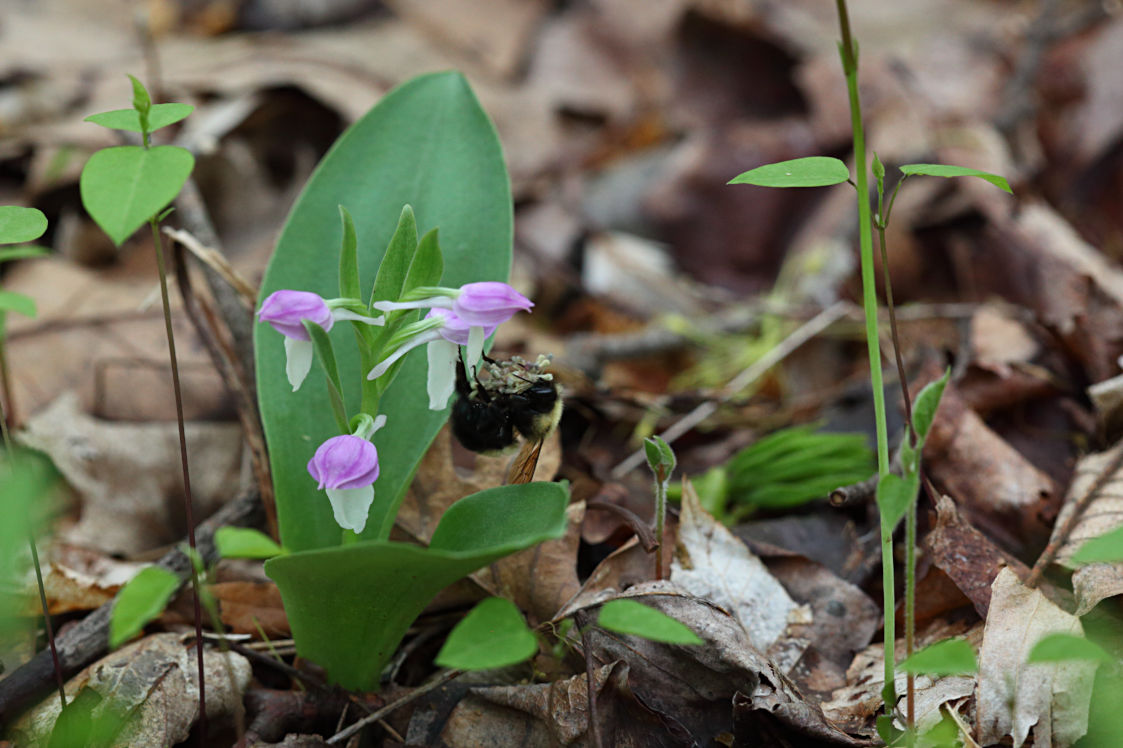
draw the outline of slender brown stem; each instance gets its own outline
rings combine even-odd
[[[184,507],[189,548],[196,553],[195,526],[186,441],[181,389],[167,284],[165,262],[161,238],[155,217],[149,219],[157,260],[160,285],[176,409],[184,493]],[[201,744],[205,743],[207,732],[202,626],[202,615],[198,574],[192,573],[194,620],[196,643],[200,715],[199,719]]]
[[[4,330],[0,329],[0,389],[2,393],[3,400],[6,405],[6,410],[0,417],[3,421],[5,427],[18,428],[18,418],[16,412],[16,407],[11,385],[10,372],[6,354],[3,336]],[[0,320],[1,329],[4,321]]]

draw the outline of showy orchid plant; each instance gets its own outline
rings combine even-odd
[[[330,679],[351,690],[378,688],[380,674],[416,617],[442,588],[498,559],[564,533],[568,492],[562,483],[533,483],[495,487],[452,501],[435,525],[408,528],[418,543],[389,540],[415,470],[446,420],[455,385],[457,360],[473,370],[497,327],[534,304],[507,284],[513,232],[509,182],[494,129],[461,75],[442,73],[418,77],[389,93],[343,135],[320,164],[287,221],[262,284],[255,343],[258,399],[269,452],[281,548],[241,533],[223,555],[269,557],[264,570],[278,584],[299,655],[324,667]]]
[[[368,305],[356,298],[325,299],[314,292],[284,289],[273,292],[261,303],[257,318],[284,336],[287,380],[297,392],[310,371],[316,348],[312,335],[320,337],[325,373],[338,369],[329,339],[309,329],[309,325],[329,333],[337,320],[352,321],[361,341],[365,332],[359,325],[385,327],[389,316],[391,329],[398,328],[373,355],[380,362],[365,375],[371,381],[390,376],[393,368],[410,350],[425,344],[428,348],[427,390],[430,410],[444,410],[454,389],[456,361],[463,355],[466,368],[473,372],[482,357],[485,339],[519,311],[529,311],[534,303],[504,282],[486,281],[465,284],[459,288],[421,287],[409,290],[398,300],[373,300]],[[358,534],[364,530],[374,498],[374,485],[380,473],[377,449],[369,440],[386,422],[386,416],[364,411],[344,420],[350,429],[321,443],[307,465],[308,472],[329,498],[335,520],[343,530]],[[405,323],[405,313],[427,308],[431,311],[421,320]],[[370,307],[385,314],[375,317],[355,310]],[[410,206],[404,207],[403,218],[413,215]],[[352,219],[343,210],[345,224]]]

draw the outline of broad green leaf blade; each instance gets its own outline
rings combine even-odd
[[[1102,647],[1082,636],[1064,633],[1054,633],[1040,639],[1030,652],[1027,659],[1028,663],[1054,662],[1072,660],[1083,660],[1107,662],[1112,662],[1113,658]]]
[[[891,473],[884,476],[879,480],[876,492],[876,499],[883,527],[894,528],[907,511],[911,502],[915,500],[919,486],[919,473],[912,473],[906,478]]]
[[[827,186],[846,182],[850,177],[846,164],[839,159],[831,157],[813,156],[764,165],[745,172],[730,180],[728,184],[747,184],[778,188]]]
[[[944,177],[972,176],[980,178],[1011,194],[1012,190],[1005,178],[994,174],[971,168],[959,166],[940,164],[906,164],[899,167],[901,172],[907,175],[922,175]]]
[[[418,245],[418,235],[415,215],[411,206],[407,204],[402,208],[397,225],[380,262],[372,292],[371,303],[378,301],[397,301],[401,295],[408,270]]]
[[[418,244],[404,281],[402,288],[403,293],[418,287],[434,286],[440,281],[444,266],[442,253],[438,239],[438,229],[432,229],[423,236]]]
[[[83,169],[80,180],[80,190],[83,203],[90,215],[118,246],[137,229],[174,199],[191,173],[195,158],[185,149],[173,146],[160,146],[147,149],[137,146],[120,146],[101,150],[94,154]]]
[[[180,581],[174,574],[160,567],[152,566],[143,569],[119,591],[111,614],[109,638],[110,649],[115,649],[143,629],[144,625],[161,614],[168,602],[179,587]]]
[[[454,287],[472,281],[507,280],[511,257],[512,209],[508,180],[495,131],[461,74],[441,73],[416,78],[391,92],[344,134],[320,164],[291,213],[262,284],[262,297],[283,288],[313,291],[328,298],[338,286],[337,270],[341,231],[337,206],[344,203],[354,217],[358,239],[361,286],[372,287],[384,251],[397,227],[403,204],[413,205],[417,225],[426,231],[439,226],[444,258],[444,284]],[[304,468],[316,445],[337,432],[324,382],[310,380],[295,394],[285,380],[283,342],[260,324],[255,332],[258,394],[271,460],[283,544],[293,550],[336,545],[340,536],[327,501],[318,501],[314,483]],[[387,426],[374,437],[382,468],[365,538],[377,537],[391,509],[399,503],[418,463],[444,421],[446,414],[428,411],[425,349],[419,348],[407,356],[401,372],[382,398],[380,409],[388,418]],[[339,368],[348,402],[358,402],[362,373],[351,330],[340,324],[332,331]]]
[[[37,209],[19,206],[0,206],[0,244],[13,244],[33,241],[42,235],[47,229],[47,220],[44,214]]]
[[[1111,563],[1123,561],[1123,526],[1102,535],[1091,539],[1086,542],[1075,552],[1070,560],[1075,564],[1083,565],[1092,563],[1105,562]]]
[[[482,601],[459,623],[454,627],[435,660],[436,664],[442,667],[470,670],[484,670],[508,666],[529,659],[538,651],[537,639],[527,626],[518,608],[506,598],[492,597]]]
[[[218,528],[215,534],[215,541],[219,555],[223,558],[238,558],[265,559],[283,555],[286,551],[269,537],[260,531],[248,528],[227,526]]]
[[[18,259],[33,258],[48,256],[50,254],[49,250],[43,247],[35,245],[25,245],[14,247],[0,247],[0,263]]]
[[[930,429],[943,393],[949,380],[951,371],[949,367],[940,379],[930,382],[917,394],[913,407],[913,420],[914,428],[920,441],[918,449],[923,445]]]
[[[37,311],[35,302],[32,298],[20,293],[0,290],[0,312],[5,311],[14,311],[19,313],[26,317],[33,318],[37,315]]]
[[[900,663],[900,667],[906,671],[916,674],[945,675],[962,675],[977,672],[977,662],[974,650],[966,640],[953,638],[937,642],[917,651]]]
[[[597,623],[600,627],[621,633],[639,636],[649,640],[674,644],[693,645],[704,643],[692,630],[677,620],[655,609],[633,600],[617,599],[605,603],[599,611]]]
[[[326,384],[328,391],[329,399],[339,432],[344,434],[349,432],[348,428],[349,420],[343,397],[343,388],[331,338],[323,328],[305,319],[303,323],[315,348],[316,356],[324,370],[327,379]]]
[[[340,204],[339,208],[342,224],[342,235],[340,255],[339,278],[340,297],[361,299],[357,251],[357,238],[352,217],[344,206]]]
[[[115,129],[138,133],[142,132],[139,113],[136,109],[122,109],[94,114],[86,117],[84,121],[96,124],[111,129]],[[181,103],[165,103],[153,105],[149,112],[149,133],[183,120],[194,111],[194,106]]]
[[[26,579],[31,570],[31,560],[28,551],[28,531],[36,532],[36,521],[56,477],[55,470],[48,460],[37,454],[17,449],[15,461],[7,452],[0,452],[0,580],[5,580],[0,586],[0,642],[10,642],[27,633],[27,628],[35,622],[26,616],[25,611],[38,609],[38,602],[33,603],[32,589],[15,581]]]
[[[496,488],[470,495],[452,505],[441,519],[429,549],[385,540],[295,553],[267,560],[264,571],[278,584],[299,654],[325,667],[331,679],[346,688],[368,690],[377,687],[379,674],[393,655],[411,623],[441,589],[497,559],[565,533],[568,493],[560,484],[534,483]],[[328,504],[323,496],[308,498]]]

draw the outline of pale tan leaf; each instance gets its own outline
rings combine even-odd
[[[1010,735],[1016,748],[1024,744],[1032,729],[1034,748],[1069,747],[1087,732],[1089,706],[1096,663],[1081,661],[1027,664],[1028,655],[1038,641],[1049,633],[1083,634],[1079,619],[1053,604],[1038,590],[1025,587],[1012,571],[1003,569],[995,580],[980,653],[977,695],[977,736],[980,744],[987,745],[1000,742]]]

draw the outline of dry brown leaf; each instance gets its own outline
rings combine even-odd
[[[812,618],[810,606],[796,604],[763,563],[737,537],[702,508],[696,495],[689,488],[684,490],[676,548],[670,581],[691,594],[730,610],[744,627],[754,647],[775,656],[777,665],[785,672],[793,666],[808,643],[803,632],[796,638],[792,627],[811,624]]]
[[[1012,568],[1022,580],[1028,577],[1029,569],[1019,561],[997,547],[986,537],[960,516],[952,499],[943,495],[937,503],[937,523],[935,528],[922,539],[922,546],[929,556],[934,566],[944,572],[971,602],[981,618],[985,619],[990,605],[992,583],[1003,568]]]
[[[477,687],[461,700],[449,717],[441,736],[443,745],[455,746],[518,745],[556,748],[578,745],[592,745],[588,729],[588,678],[583,673],[554,683],[511,686]],[[629,687],[629,668],[626,662],[617,661],[596,669],[594,679],[600,729],[603,744],[625,748],[641,748],[659,744],[666,735],[666,726],[636,698]]]
[[[885,682],[884,659],[884,645],[880,643],[869,646],[856,656],[846,675],[847,685],[835,691],[830,700],[822,704],[824,715],[851,731],[869,729],[874,718],[883,708],[881,690]],[[972,689],[962,678],[955,676],[936,677],[916,676],[916,704],[922,705],[927,718],[937,722],[939,706],[970,694]],[[918,649],[945,639],[961,636],[977,648],[983,633],[982,623],[970,629],[961,622],[934,621],[930,626],[918,632],[916,645]],[[898,668],[895,673],[895,686],[899,697],[898,708],[904,705],[907,673]],[[906,643],[902,637],[896,641],[896,659],[903,660],[906,654]],[[973,684],[974,679],[965,679]]]
[[[231,632],[251,635],[257,638],[263,634],[272,638],[286,638],[291,634],[279,591],[273,582],[232,581],[212,584],[210,589],[220,606],[221,619]]]
[[[129,722],[115,744],[125,746],[152,746],[173,745],[185,740],[198,717],[197,673],[194,647],[180,635],[166,633],[152,635],[121,648],[88,667],[68,681],[66,689],[69,702],[83,688],[92,688],[105,699],[110,699],[129,715]],[[235,712],[242,709],[242,696],[251,679],[252,671],[248,660],[234,652],[225,653],[207,648],[204,653],[204,671],[208,722],[213,725],[228,723]],[[60,709],[57,694],[52,695],[22,717],[12,728],[16,744],[30,748],[45,745]]]
[[[1123,526],[1123,471],[1117,470],[1107,481],[1083,511],[1057,553],[1056,563],[1074,570],[1072,582],[1077,602],[1076,615],[1084,615],[1104,599],[1123,594],[1123,563],[1098,563],[1080,566],[1071,562],[1072,555],[1087,541]],[[1063,506],[1054,527],[1055,534],[1067,524],[1077,505],[1092,485],[1123,451],[1123,441],[1107,451],[1089,455],[1079,461]]]
[[[1089,708],[1096,663],[1076,660],[1051,663],[1026,664],[1029,653],[1042,637],[1053,633],[1084,634],[1079,619],[1053,604],[1038,590],[1025,587],[1012,571],[1004,568],[995,579],[979,657],[976,734],[980,744],[991,745],[1012,736],[1014,747],[1019,748],[1033,730],[1033,745],[1039,748],[1072,746],[1087,731]]]
[[[66,392],[47,409],[33,417],[19,437],[23,443],[48,455],[65,479],[82,498],[81,520],[64,534],[68,541],[113,553],[132,554],[180,540],[185,534],[182,506],[182,478],[177,427],[175,423],[115,423],[92,418],[79,410],[76,395]],[[186,423],[187,446],[194,466],[192,485],[197,519],[203,519],[238,491],[242,469],[242,436],[237,424]]]

